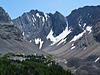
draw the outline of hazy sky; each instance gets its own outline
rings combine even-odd
[[[39,9],[37,10],[42,11],[46,13],[51,13],[49,12],[54,13],[56,11],[58,11],[62,13],[62,14],[66,16],[70,14],[71,11],[80,7],[86,6],[87,5],[91,6],[92,5],[97,6],[95,5],[100,5],[100,0],[0,0],[0,6],[4,8],[6,11],[7,12],[8,12],[11,17],[11,18],[15,18],[22,15],[22,13],[30,11],[32,9]]]

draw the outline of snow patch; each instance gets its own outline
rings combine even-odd
[[[81,24],[77,24],[80,26],[81,28]]]
[[[36,17],[34,15],[31,16]]]
[[[35,26],[34,23],[33,26]]]
[[[66,65],[67,63],[67,62],[64,58],[63,60]]]
[[[44,15],[46,19],[47,22],[48,16],[45,12]]]
[[[86,50],[86,46],[85,48],[82,50]]]
[[[32,41],[33,40],[28,41],[31,43]]]
[[[40,17],[39,13],[36,13],[36,16],[40,18],[41,16]]]
[[[78,23],[78,24],[81,28],[81,24],[80,24],[82,19],[80,19]]]
[[[74,46],[74,42],[73,44],[70,46]]]
[[[33,18],[32,18],[33,23],[37,20]]]
[[[55,41],[55,37],[54,39],[52,28],[51,30],[47,36],[46,38],[51,40],[49,41]]]
[[[32,19],[33,23],[36,22],[36,17],[35,19],[34,14]]]
[[[43,16],[42,19],[43,24],[41,25],[44,25],[45,19]]]
[[[71,50],[77,47],[74,45],[74,43],[70,46],[72,46],[71,49]]]
[[[71,50],[72,50],[77,46],[73,46],[72,48],[71,46]]]
[[[58,46],[64,42],[66,42],[66,38],[64,39],[63,39],[56,45]]]
[[[97,69],[99,68],[94,65],[93,67],[96,69]]]
[[[22,35],[24,36],[25,34],[23,31]]]
[[[57,43],[62,40],[64,40],[65,37],[70,33],[71,33],[71,30],[68,30],[68,24],[67,22],[67,27],[66,28],[62,33],[55,37],[53,35],[54,31],[53,33],[52,28],[51,30],[47,36],[47,37],[45,38],[50,39],[50,41],[53,43],[49,46],[51,46]]]
[[[44,58],[47,58],[47,56],[44,56]]]
[[[35,37],[35,44],[39,44],[40,45],[39,48],[40,50],[42,48],[44,41],[43,41],[39,38],[36,39]]]
[[[89,31],[90,34],[92,31],[92,26],[88,26],[87,25],[86,30]]]
[[[44,16],[42,19],[43,23],[45,22]]]
[[[95,64],[100,58],[100,57],[99,57],[95,60]]]
[[[73,70],[76,72],[77,70],[78,69]]]
[[[76,41],[77,40],[83,36],[83,35],[86,31],[85,29],[83,32],[79,34],[74,36],[74,37],[70,42]]]
[[[35,56],[38,54],[34,53]]]
[[[85,28],[86,24],[87,23],[84,23],[83,28]]]

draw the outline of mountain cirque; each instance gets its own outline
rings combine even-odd
[[[99,75],[100,69],[99,70],[100,63],[99,65],[100,53],[100,37],[99,39],[100,33],[100,6],[85,6],[85,7],[73,10],[71,14],[70,15],[66,17],[57,11],[54,14],[50,13],[44,13],[40,11],[36,10],[32,10],[29,12],[24,13],[23,15],[11,21],[11,19],[7,13],[0,7],[0,52],[4,52],[2,53],[9,52],[18,52],[27,54],[31,54],[35,53],[40,54],[46,54],[53,55],[55,59],[56,63],[57,62],[64,67],[67,65],[67,67],[71,68],[76,74],[77,75]]]
[[[98,31],[96,31],[96,27],[94,26],[99,26],[100,17],[99,12],[100,14],[100,6],[85,6],[85,7],[73,10],[71,14],[69,16],[65,17],[60,13],[57,10],[54,14],[50,13],[44,13],[40,11],[36,10],[32,10],[29,12],[24,13],[23,15],[13,20],[12,20],[15,25],[20,29],[23,34],[25,40],[27,40],[31,43],[38,49],[45,51],[50,54],[55,56],[60,57],[67,59],[74,56],[75,57],[83,58],[87,57],[92,54],[100,54],[99,50],[98,52],[99,44],[97,41],[99,36],[99,27],[97,27],[98,29]]]

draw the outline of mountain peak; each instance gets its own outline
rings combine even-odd
[[[3,11],[5,11],[1,6],[0,8],[0,12]]]
[[[53,14],[62,14],[58,11],[57,11]]]
[[[36,10],[33,9],[29,11],[32,13],[33,12],[39,12],[36,8]]]
[[[1,7],[0,8],[0,23],[5,23],[3,22],[10,23],[11,22],[11,18],[9,17],[8,13],[6,13],[4,9]]]
[[[53,14],[56,16],[62,16],[65,17],[58,11],[57,11]]]

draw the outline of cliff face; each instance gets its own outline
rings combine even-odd
[[[1,6],[0,8],[0,38],[5,39],[13,39],[20,40],[21,42],[22,37],[22,33],[21,32],[18,28],[14,26],[13,22],[12,22],[10,17],[9,16]]]
[[[0,9],[0,23],[6,23],[4,22],[9,23],[10,23],[11,20],[9,16],[1,6]]]

